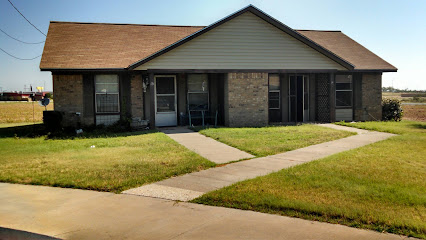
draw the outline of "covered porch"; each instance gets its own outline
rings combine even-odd
[[[149,120],[151,126],[159,127],[178,126],[225,125],[224,88],[226,74],[220,73],[204,73],[200,72],[194,73],[172,72],[158,72],[154,73],[150,73],[145,76],[144,85],[147,85],[147,89],[144,95],[144,108],[146,111],[146,119]]]
[[[328,122],[336,120],[353,120],[353,90],[352,74],[347,89],[352,91],[345,95],[338,95],[339,101],[344,100],[346,106],[336,108],[336,91],[334,82],[339,76],[336,72],[316,71],[281,71],[259,72],[255,73],[242,71],[204,71],[200,70],[174,71],[165,70],[161,71],[149,71],[142,75],[144,85],[146,89],[143,98],[145,112],[144,117],[149,121],[151,126],[159,127],[172,126],[195,126],[208,125],[243,126],[264,126],[270,124],[286,124],[302,122]],[[346,119],[341,119],[341,112],[350,116]]]

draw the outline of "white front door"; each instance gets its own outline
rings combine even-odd
[[[176,94],[176,76],[172,75],[159,75],[155,77],[155,95],[156,93],[155,100],[155,125],[159,127],[166,126],[177,126],[177,106],[176,101],[177,103]]]

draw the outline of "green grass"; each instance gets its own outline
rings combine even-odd
[[[410,121],[405,121],[397,122],[393,121],[383,122],[376,121],[378,122],[358,122],[354,123],[346,122],[338,122],[335,124],[339,125],[352,127],[369,130],[398,134],[403,135],[409,135],[414,136],[425,137],[426,131],[426,122]]]
[[[256,156],[259,157],[281,153],[312,145],[337,139],[349,136],[355,134],[350,132],[336,130],[309,124],[296,126],[263,127],[261,128],[210,128],[198,131],[202,134]]]
[[[52,186],[87,189],[101,191],[119,192],[148,183],[157,181],[177,175],[213,167],[215,164],[186,149],[175,142],[162,133],[156,132],[138,132],[114,134],[106,133],[101,135],[87,134],[83,137],[77,137],[73,139],[48,139],[44,136],[30,138],[26,137],[10,137],[10,127],[0,138],[0,182],[4,182]]]
[[[422,238],[426,238],[426,123],[404,121],[402,122],[387,122],[343,123],[341,124],[367,129],[402,134],[392,138],[363,147],[331,156],[324,159],[289,168],[269,175],[237,183],[231,186],[206,194],[192,202],[265,212],[327,222],[343,224],[354,227],[364,228]]]

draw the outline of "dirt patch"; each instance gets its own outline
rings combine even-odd
[[[403,111],[404,111],[403,118],[405,120],[409,120],[426,122],[426,105],[402,105]]]

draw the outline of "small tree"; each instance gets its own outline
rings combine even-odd
[[[54,98],[53,97],[52,93],[48,93],[50,92],[46,93],[45,92],[45,97],[50,99]]]
[[[397,99],[383,99],[382,102],[382,120],[387,121],[392,120],[396,121],[400,121],[401,120],[403,115],[403,111],[401,106],[401,102]]]

